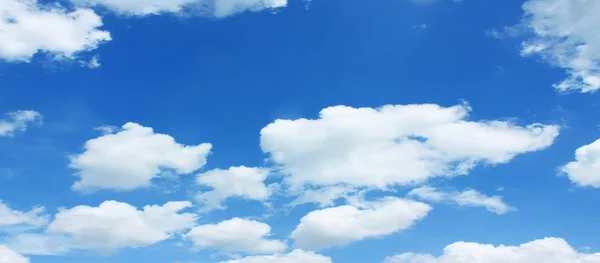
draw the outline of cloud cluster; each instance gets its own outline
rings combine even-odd
[[[0,137],[6,136],[7,137],[12,137],[17,132],[21,132],[26,131],[29,125],[33,123],[41,123],[43,118],[41,114],[35,111],[29,110],[21,110],[7,113],[8,120],[0,120]],[[0,57],[2,50],[0,47]],[[0,35],[2,32],[0,29]]]
[[[567,91],[574,90],[584,92],[592,92],[600,89],[600,29],[598,25],[600,21],[600,2],[593,0],[579,0],[575,1],[561,0],[529,0],[523,4],[524,15],[523,26],[534,35],[523,43],[522,52],[523,56],[538,55],[551,65],[566,69],[568,78],[555,85],[555,88],[561,91]]]
[[[503,263],[528,263],[533,262],[556,263],[596,263],[600,262],[600,253],[596,254],[591,254],[579,253],[564,240],[559,238],[544,238],[546,239],[537,240],[517,246],[496,246],[476,243],[458,242],[445,247],[442,255],[439,258],[429,254],[424,254],[406,253],[387,258],[383,263],[482,263],[486,262]]]
[[[464,104],[451,107],[444,107],[432,104],[418,104],[414,105],[388,105],[378,108],[354,108],[346,106],[324,108],[317,119],[277,120],[261,130],[261,146],[263,150],[285,175],[289,175],[283,180],[287,184],[298,189],[305,185],[326,186],[333,186],[342,184],[357,187],[369,187],[386,188],[392,186],[422,183],[434,177],[449,177],[468,173],[474,167],[479,164],[495,164],[506,163],[517,155],[544,149],[551,145],[559,132],[559,126],[536,124],[519,126],[507,121],[468,121],[470,107]]]
[[[188,146],[177,143],[174,138],[166,134],[154,133],[153,129],[134,123],[126,123],[119,132],[106,134],[85,143],[85,152],[70,157],[70,167],[78,171],[76,175],[81,179],[73,185],[73,189],[80,190],[110,189],[115,190],[132,190],[138,188],[150,187],[152,178],[160,176],[161,172],[174,172],[178,174],[189,174],[203,167],[206,163],[206,158],[213,146],[207,142],[193,146]]]
[[[57,4],[49,5],[43,5],[34,0],[21,1],[17,0],[0,0],[0,12],[2,16],[0,22],[0,59],[8,61],[15,61],[28,62],[36,53],[45,52],[55,57],[73,59],[78,53],[96,49],[100,44],[111,40],[110,32],[100,29],[103,24],[101,18],[92,9],[80,8],[70,11]]]
[[[460,192],[446,192],[430,187],[425,186],[411,190],[408,195],[420,198],[420,199],[433,202],[449,202],[454,203],[460,206],[473,207],[484,207],[489,211],[499,214],[505,214],[516,209],[504,203],[501,196],[496,196],[490,197],[472,189]]]

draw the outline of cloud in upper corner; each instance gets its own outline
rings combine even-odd
[[[287,0],[71,0],[74,4],[85,7],[94,6],[102,6],[112,11],[122,15],[133,16],[140,16],[155,15],[167,13],[180,13],[188,11],[195,12],[201,10],[203,13],[207,11],[211,15],[219,18],[233,15],[247,11],[259,11],[267,9],[281,8],[287,6]]]
[[[565,69],[567,74],[567,78],[555,84],[554,88],[562,92],[568,91],[593,92],[600,89],[600,36],[600,15],[600,1],[594,0],[579,0],[575,1],[555,0],[529,0],[522,5],[524,13],[521,24],[508,28],[508,36],[517,33],[528,33],[532,34],[522,44],[521,55],[526,56],[538,56],[551,65]],[[491,31],[494,37],[501,37],[498,31]]]
[[[55,57],[62,59],[75,59],[78,53],[96,49],[101,44],[111,40],[110,32],[99,29],[103,24],[102,19],[92,9],[78,8],[71,11],[57,4],[49,5],[43,5],[36,1],[0,0],[0,13],[4,15],[0,22],[0,59],[12,62],[29,62],[36,53],[48,53]]]
[[[106,189],[126,191],[150,186],[152,179],[157,177],[164,171],[171,171],[179,175],[184,174],[189,174],[203,167],[206,163],[206,158],[210,152],[212,145],[208,143],[204,143],[196,145],[183,145],[176,142],[174,138],[166,134],[154,133],[153,129],[134,123],[128,123],[122,126],[122,130],[115,133],[108,133],[86,142],[84,152],[71,156],[69,167],[77,171],[75,175],[81,179],[71,187],[76,190],[87,190]]]
[[[463,242],[457,242],[445,247],[441,256],[437,257],[430,254],[426,254],[406,253],[387,258],[383,263],[479,263],[483,262],[506,263],[529,263],[533,262],[556,263],[600,263],[600,253],[593,254],[581,253],[572,248],[566,241],[560,238],[546,238],[519,245],[521,246],[496,246],[484,244]]]
[[[574,183],[579,186],[588,187],[600,188],[600,139],[590,144],[583,146],[576,150],[575,155],[575,161],[569,163],[562,167],[561,168],[561,173],[565,175]]]
[[[29,110],[19,110],[21,111],[10,112],[7,114],[8,120],[0,120],[0,136],[10,137],[14,136],[16,132],[21,132],[26,131],[29,125],[33,123],[41,123],[43,118],[41,114],[35,111]],[[0,29],[0,34],[2,34],[1,31]],[[0,45],[2,45],[1,42],[0,40]]]
[[[504,203],[501,196],[487,196],[475,190],[468,190],[460,192],[446,192],[430,187],[420,187],[410,191],[408,195],[424,200],[432,202],[449,202],[454,203],[462,207],[484,207],[489,211],[498,214],[505,214],[516,209]]]

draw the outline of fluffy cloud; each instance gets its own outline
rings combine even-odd
[[[69,12],[56,4],[43,6],[35,0],[0,0],[0,12],[2,16],[0,22],[0,59],[11,61],[19,61],[28,62],[37,52],[46,52],[61,58],[73,58],[78,52],[89,51],[97,48],[99,44],[112,40],[109,32],[98,29],[102,26],[102,19],[90,9],[79,8]]]
[[[0,245],[0,263],[30,263],[29,259],[26,258],[12,250],[6,247],[7,246]]]
[[[186,234],[183,235],[184,239],[190,240],[194,245],[194,249],[216,249],[228,252],[241,252],[253,254],[264,254],[281,252],[287,248],[286,244],[279,240],[266,239],[271,233],[271,229],[269,225],[260,222],[238,218],[228,220],[215,224],[203,225],[195,227]]]
[[[434,202],[441,202],[448,201],[456,204],[460,206],[475,207],[484,207],[489,211],[499,214],[503,214],[516,209],[504,203],[501,196],[497,196],[489,197],[475,190],[468,190],[461,192],[444,192],[431,187],[422,187],[411,190],[408,195],[417,197],[423,200]]]
[[[214,190],[197,195],[196,199],[204,205],[204,210],[225,209],[221,202],[230,197],[238,197],[250,200],[264,201],[270,197],[271,193],[270,189],[265,186],[264,181],[269,174],[269,170],[264,168],[253,168],[241,166],[242,167],[232,167],[227,170],[222,170],[218,169],[209,171],[205,173],[198,175],[196,182],[201,185],[212,187]]]
[[[533,33],[533,37],[523,42],[522,55],[538,55],[552,65],[566,69],[568,76],[564,81],[555,85],[555,88],[561,91],[576,90],[583,92],[591,92],[600,89],[600,27],[597,26],[600,22],[600,2],[596,0],[529,0],[523,6],[524,14],[523,26]]]
[[[295,250],[288,254],[280,254],[265,256],[253,256],[240,259],[225,261],[220,263],[332,263],[332,260],[328,257],[313,253],[314,252],[308,252],[301,250]]]
[[[173,171],[178,174],[189,174],[203,167],[206,163],[206,157],[210,152],[211,144],[205,143],[194,146],[188,146],[177,143],[173,137],[165,134],[154,133],[153,129],[134,123],[128,123],[123,126],[121,131],[104,135],[86,142],[84,152],[70,157],[70,167],[79,171],[75,174],[81,179],[73,185],[73,189],[78,190],[108,189],[121,190],[131,190],[150,186],[152,179],[158,176],[164,171]]]
[[[15,132],[19,132],[26,131],[29,124],[34,123],[41,123],[43,117],[40,113],[30,110],[20,110],[22,111],[9,112],[7,115],[9,120],[0,120],[0,137],[5,136],[9,137],[13,136]],[[0,29],[0,34],[2,34],[1,27]],[[1,47],[0,49],[0,57],[1,55]],[[0,47],[2,44],[0,41]]]
[[[517,246],[497,246],[474,243],[458,242],[450,245],[445,248],[442,256],[438,257],[428,254],[421,254],[407,253],[387,258],[383,263],[493,263],[528,263],[533,262],[556,263],[596,263],[600,262],[600,253],[596,254],[591,254],[579,253],[568,244],[565,240],[558,238],[545,238],[547,239],[538,240]]]
[[[85,6],[90,6],[101,5],[111,10],[120,14],[137,16],[154,15],[164,13],[179,13],[183,11],[187,8],[198,9],[193,7],[199,7],[210,10],[215,17],[225,17],[247,11],[258,11],[266,9],[270,9],[284,7],[287,5],[287,0],[149,0],[71,0],[74,4]]]
[[[417,221],[424,218],[432,208],[429,205],[418,202],[390,197],[373,202],[361,202],[361,204],[355,204],[323,209],[311,212],[302,218],[300,223],[290,236],[295,242],[295,246],[299,248],[311,250],[318,250],[334,246],[342,246],[354,241],[358,241],[363,239],[386,236],[408,228]]]
[[[13,226],[25,225],[35,227],[42,227],[48,223],[48,215],[45,214],[45,209],[42,207],[37,207],[25,212],[21,211],[14,210],[9,207],[0,200],[0,228],[4,227]]]
[[[571,181],[580,186],[588,186],[598,188],[600,188],[600,139],[590,144],[582,147],[576,150],[575,157],[575,161],[569,163],[561,168],[561,171],[569,177]]]
[[[191,202],[169,202],[162,206],[155,205],[143,207],[142,211],[128,204],[114,201],[106,201],[97,207],[79,206],[68,209],[63,209],[56,214],[54,219],[45,230],[48,235],[62,235],[72,238],[72,244],[76,244],[76,248],[88,249],[109,252],[122,248],[134,248],[148,246],[170,238],[175,234],[180,233],[194,226],[198,216],[190,213],[179,213],[183,210],[191,206]]]
[[[281,172],[288,175],[283,182],[293,186],[313,185],[328,186],[344,184],[356,187],[374,187],[385,188],[389,186],[419,183],[434,177],[467,174],[469,170],[478,164],[493,164],[506,163],[519,154],[541,150],[551,145],[559,132],[559,126],[535,124],[522,127],[506,121],[468,121],[469,105],[459,105],[448,108],[430,104],[418,105],[389,105],[378,108],[355,108],[344,106],[331,107],[321,110],[319,119],[277,120],[261,130],[261,147],[279,167]]]

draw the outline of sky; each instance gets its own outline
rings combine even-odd
[[[600,197],[600,94],[600,0],[522,0],[518,1],[398,0],[0,0],[0,263],[78,263],[83,262],[212,263],[600,263],[600,212],[595,208]]]

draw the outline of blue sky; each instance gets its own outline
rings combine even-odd
[[[600,87],[600,4],[592,0],[463,1],[199,0],[102,0],[42,1],[0,0],[0,86],[0,263],[106,262],[191,263],[298,263],[381,263],[562,262],[600,262],[599,213],[594,208],[600,195],[600,154],[597,91]]]

